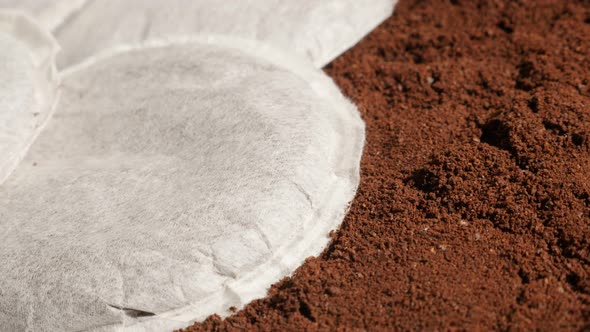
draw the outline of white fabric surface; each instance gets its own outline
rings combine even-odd
[[[304,62],[256,43],[218,37],[201,37],[169,45],[164,42],[113,51],[73,68],[64,74],[62,96],[53,118],[12,176],[0,188],[0,331],[164,331],[185,326],[212,313],[223,313],[231,306],[239,307],[266,294],[267,287],[294,271],[309,256],[319,254],[328,242],[328,233],[339,226],[358,185],[360,156],[364,140],[364,125],[355,107],[343,97],[328,76]]]
[[[90,0],[85,7],[74,15],[62,26],[57,30],[57,38],[64,50],[58,59],[58,68],[64,68],[77,63],[103,49],[120,44],[131,44],[154,38],[164,38],[172,36],[187,36],[206,33],[221,34],[268,42],[281,49],[295,52],[310,59],[319,68],[325,65],[357,42],[392,13],[395,0],[190,0]]]
[[[8,177],[21,160],[37,135],[41,130],[51,114],[56,97],[58,81],[55,69],[55,55],[58,48],[53,38],[28,17],[18,13],[0,10],[0,184]]]
[[[83,5],[86,0],[0,0],[0,9],[16,9],[21,10],[31,15],[39,21],[44,28],[51,30],[59,25],[72,13],[83,6]]]

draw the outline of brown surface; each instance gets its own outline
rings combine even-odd
[[[267,298],[254,302],[224,322],[215,317],[187,330],[320,330],[337,329],[400,330],[497,329],[590,330],[590,1],[494,1],[490,0],[400,1],[395,16],[326,70],[358,105],[367,124],[367,143],[362,164],[362,184],[348,217],[321,258],[310,259],[293,276],[275,285]]]

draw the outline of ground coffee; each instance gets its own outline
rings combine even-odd
[[[332,330],[336,329],[401,330],[450,330],[505,329],[590,330],[590,81],[590,3],[586,1],[535,1],[401,0],[393,17],[327,69],[344,91],[357,103],[367,124],[367,144],[365,148],[360,189],[345,222],[321,257],[308,260],[294,275],[273,286],[267,299],[256,301],[225,321],[216,316],[186,330]]]

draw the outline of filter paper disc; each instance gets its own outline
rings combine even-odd
[[[46,331],[112,330],[155,331],[184,327],[191,322],[265,296],[268,286],[294,271],[308,256],[319,254],[328,241],[328,233],[340,224],[358,185],[360,155],[364,139],[364,125],[355,107],[349,103],[321,71],[259,44],[218,37],[200,38],[194,41],[170,44],[164,43],[112,52],[70,70],[63,78],[63,94],[55,115],[14,174],[0,188],[0,291],[0,331]]]
[[[150,39],[193,35],[207,33],[230,35],[247,39],[263,41],[290,52],[295,52],[309,59],[318,67],[322,67],[357,42],[392,13],[395,0],[222,0],[167,0],[92,0],[57,30],[57,37],[64,50],[58,61],[58,67],[64,68],[77,63],[103,49],[120,44],[132,44]]]

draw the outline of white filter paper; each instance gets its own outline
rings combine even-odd
[[[26,12],[37,19],[44,28],[51,30],[59,25],[71,14],[83,6],[86,0],[0,0],[0,9],[19,10]]]
[[[6,179],[22,159],[35,138],[51,115],[56,98],[58,81],[55,69],[55,55],[58,49],[57,45],[52,37],[29,18],[23,15],[9,11],[0,11],[0,184]]]
[[[295,270],[307,257],[319,254],[328,242],[328,233],[340,225],[359,182],[359,165],[364,139],[364,125],[356,109],[326,75],[298,57],[294,58],[257,43],[219,37],[200,37],[190,41],[164,42],[110,51],[64,73],[61,101],[53,118],[16,171],[0,188],[0,331],[164,331],[187,326],[214,313],[224,314],[231,305],[239,308],[254,299],[264,296],[269,286]]]
[[[396,0],[207,0],[124,0],[91,0],[88,4],[57,30],[57,38],[64,50],[58,59],[58,67],[63,68],[77,63],[101,50],[115,45],[136,43],[153,38],[164,38],[172,36],[188,36],[207,33],[230,35],[248,39],[263,41],[290,52],[295,52],[310,59],[319,69],[356,43],[391,14]]]

